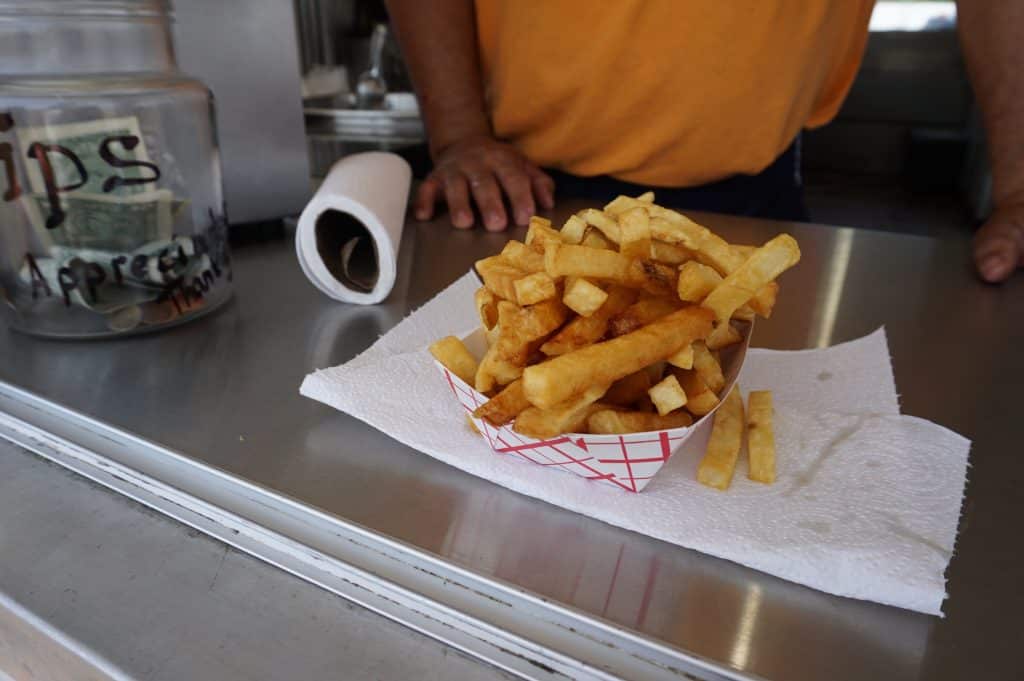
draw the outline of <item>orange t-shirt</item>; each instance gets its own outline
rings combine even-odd
[[[783,152],[802,128],[824,125],[836,114],[854,78],[865,47],[873,0],[476,0],[478,39],[488,107],[496,135],[518,146],[533,162],[583,176],[606,174],[632,182],[655,186],[694,186],[739,173],[756,174]]]

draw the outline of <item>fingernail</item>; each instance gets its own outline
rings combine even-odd
[[[1007,268],[1007,261],[1001,254],[994,254],[987,257],[982,263],[980,269],[982,274],[985,279],[991,282],[1000,279],[1005,275]]]
[[[422,209],[416,211],[415,215],[418,220],[423,221],[427,220],[429,217],[428,211]]]

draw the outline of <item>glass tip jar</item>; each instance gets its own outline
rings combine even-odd
[[[147,331],[189,320],[216,308],[231,296],[231,269],[212,98],[205,85],[178,73],[170,32],[171,10],[164,0],[0,0],[0,310],[12,328],[43,336],[74,338],[99,337]]]

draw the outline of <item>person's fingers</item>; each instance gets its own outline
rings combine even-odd
[[[501,191],[495,178],[490,171],[480,171],[469,175],[469,184],[474,200],[481,215],[485,228],[490,231],[503,231],[507,226],[508,222],[506,212],[503,204]]]
[[[530,179],[521,166],[508,166],[497,169],[498,178],[510,202],[516,225],[527,225],[531,216],[535,215],[536,209]]]
[[[553,179],[548,175],[539,169],[529,164],[527,170],[530,177],[534,195],[541,206],[545,209],[551,210],[554,206],[554,198],[555,184]]]
[[[414,204],[414,212],[416,219],[423,221],[429,220],[433,217],[435,205],[439,196],[440,188],[440,182],[433,176],[429,176],[419,185]]]
[[[1008,278],[1015,268],[1015,263],[1011,258],[1002,253],[993,253],[981,259],[976,259],[976,264],[979,272],[983,279],[990,283],[997,283],[1003,281]]]
[[[460,173],[451,173],[444,178],[444,190],[450,218],[453,226],[462,229],[467,229],[473,226],[474,219],[472,210],[470,206],[468,185],[466,180]]]
[[[1001,282],[1011,275],[1024,258],[1024,234],[1013,225],[996,217],[983,226],[974,237],[974,260],[980,276],[989,283]]]
[[[1013,240],[1001,234],[994,234],[978,240],[974,253],[974,259],[979,272],[983,279],[991,283],[1002,281],[1009,277],[1014,270],[1019,259],[1019,255],[1017,247]]]

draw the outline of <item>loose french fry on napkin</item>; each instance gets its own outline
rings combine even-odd
[[[774,483],[776,476],[776,457],[774,437],[772,395],[771,391],[751,391],[748,396],[747,417],[747,437],[749,462],[748,479],[764,483]]]
[[[698,467],[697,479],[700,483],[721,490],[726,490],[730,486],[738,456],[741,448],[744,428],[743,401],[737,384],[729,393],[720,407],[715,413],[712,431],[705,454]]]

